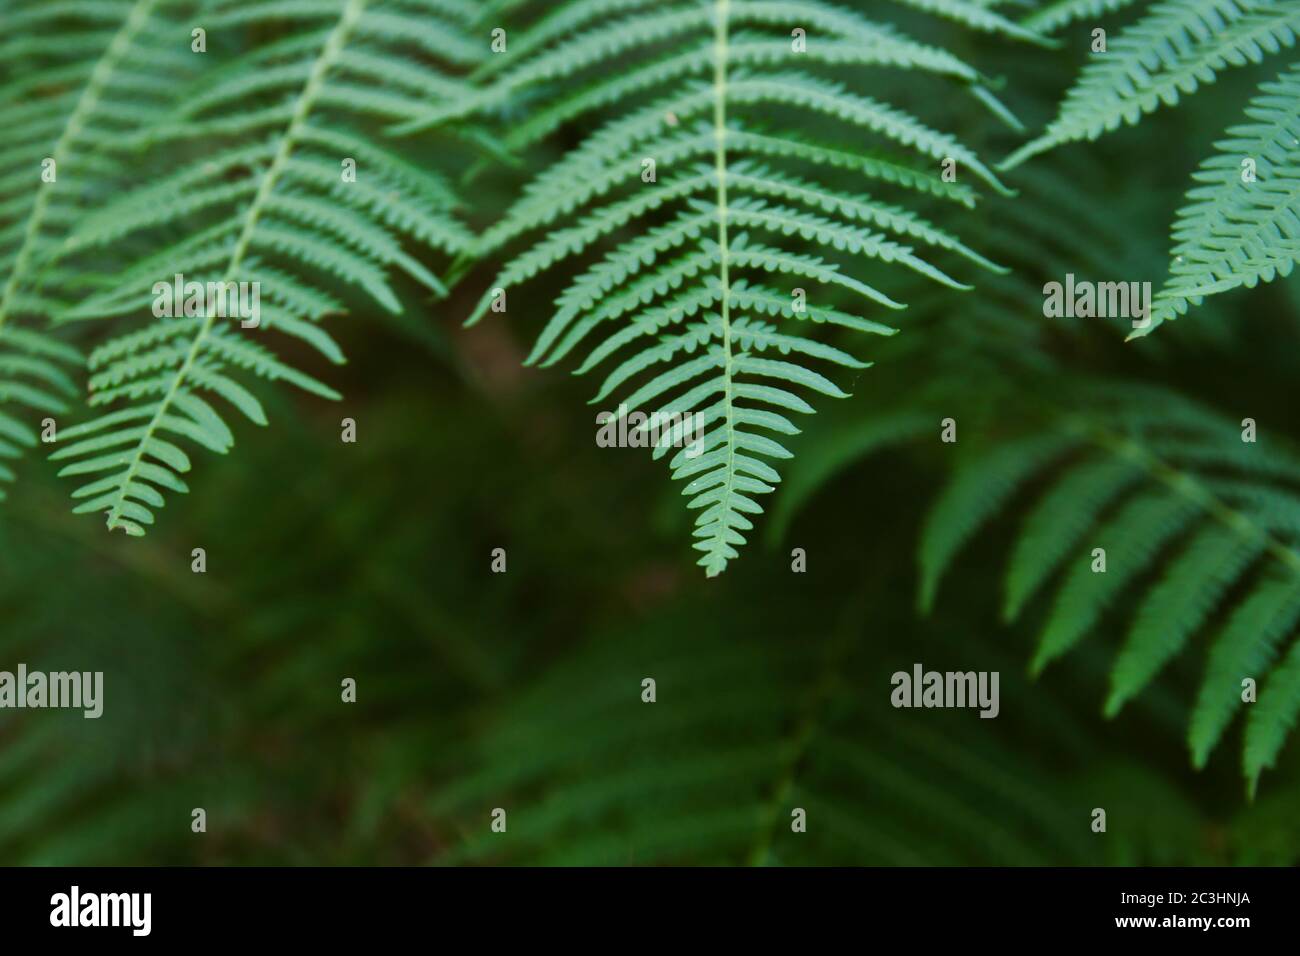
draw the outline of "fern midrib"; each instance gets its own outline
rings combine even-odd
[[[64,165],[72,145],[81,133],[89,116],[96,108],[110,79],[136,36],[150,17],[159,0],[138,0],[96,65],[51,154],[56,178],[60,166]],[[12,301],[29,267],[55,183],[41,179],[20,247],[11,272],[0,298],[0,331],[9,319]]]
[[[1088,432],[1096,443],[1121,458],[1136,463],[1162,484],[1201,507],[1210,516],[1241,537],[1261,542],[1265,551],[1300,578],[1300,554],[1277,539],[1249,516],[1225,503],[1188,473],[1172,466],[1134,441],[1095,423],[1087,424]]]
[[[264,208],[276,186],[320,93],[327,75],[349,39],[369,0],[349,0],[336,25],[327,39],[299,96],[290,122],[282,136],[276,154],[262,179],[257,193],[245,214],[244,224],[224,273],[223,282],[232,280],[244,260]],[[125,503],[127,492],[138,471],[147,447],[189,375],[216,321],[215,309],[208,309],[209,313],[197,332],[185,359],[159,403],[155,413],[139,442],[118,490],[116,502],[108,514],[108,528],[113,529]]]
[[[718,225],[721,332],[722,336],[725,424],[727,440],[726,474],[723,493],[719,500],[719,515],[720,531],[716,538],[725,545],[727,532],[729,505],[734,489],[736,438],[733,398],[733,365],[730,314],[729,254],[726,133],[727,61],[730,0],[717,0],[715,10],[714,93],[715,174],[717,178],[716,197]]]

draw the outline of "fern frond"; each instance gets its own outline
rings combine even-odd
[[[1214,155],[1203,161],[1172,231],[1174,243],[1169,274],[1145,324],[1129,336],[1142,337],[1212,295],[1288,275],[1300,254],[1300,230],[1296,227],[1300,173],[1296,116],[1300,93],[1295,64],[1272,83],[1263,83],[1245,113],[1252,122],[1231,126]],[[1145,16],[1121,32],[1104,53],[1096,54],[1068,93],[1057,116],[1040,137],[1020,148],[999,167],[1004,170],[1063,143],[1094,139],[1124,124],[1138,124],[1143,116],[1191,94],[1229,68],[1261,63],[1266,57],[1295,47],[1300,21],[1300,4],[1292,0],[1172,0],[1154,4]],[[1051,5],[1026,19],[1040,29],[1052,30],[1076,18],[1113,9],[1106,0],[1080,0]]]
[[[1244,678],[1284,687],[1258,730],[1247,732],[1246,774],[1252,790],[1260,770],[1277,750],[1291,718],[1286,676],[1266,676],[1300,616],[1300,457],[1242,442],[1240,430],[1205,409],[1159,390],[1110,386],[1105,394],[1086,389],[1080,395],[1085,413],[1063,415],[1058,424],[1020,442],[985,450],[963,465],[934,508],[921,542],[922,596],[928,606],[938,578],[960,545],[990,520],[1014,489],[1034,478],[1051,484],[1026,519],[1007,576],[1006,618],[1014,619],[1049,578],[1063,570],[1031,668],[1036,672],[1073,648],[1094,629],[1119,596],[1155,571],[1154,583],[1143,584],[1127,635],[1112,666],[1105,714],[1111,717],[1138,694],[1199,635],[1214,635],[1188,737],[1195,765],[1203,766],[1241,705]],[[1241,590],[1245,596],[1222,625],[1216,617],[1228,594]]]
[[[17,459],[26,450],[34,448],[38,442],[37,432],[24,419],[24,411],[29,410],[39,415],[59,414],[66,410],[80,389],[65,369],[81,365],[82,359],[78,352],[48,335],[18,328],[12,323],[0,329],[0,483],[15,481],[15,473],[4,461]],[[7,497],[4,487],[0,484],[0,502]]]
[[[15,2],[0,13],[0,36],[5,37],[4,64],[13,78],[0,93],[0,124],[6,131],[0,178],[0,384],[0,458],[11,459],[37,442],[27,418],[63,414],[79,389],[71,376],[84,363],[79,352],[43,327],[79,294],[73,275],[51,267],[52,256],[86,204],[124,181],[131,171],[118,142],[168,105],[173,82],[193,72],[193,64],[164,37],[180,35],[173,16],[189,5],[153,0],[106,0],[102,4]],[[14,480],[12,469],[0,462],[0,483]]]
[[[1189,738],[1194,766],[1203,767],[1231,721],[1241,701],[1242,675],[1264,674],[1274,662],[1283,642],[1300,626],[1300,583],[1285,576],[1264,579],[1251,595],[1235,608],[1210,649],[1205,675],[1190,722]],[[1246,773],[1249,779],[1256,778],[1262,767],[1251,754],[1253,735],[1253,713],[1247,721]],[[1279,738],[1273,746],[1274,753],[1282,746]]]
[[[1039,153],[1068,142],[1095,138],[1126,123],[1131,125],[1163,105],[1175,105],[1182,94],[1190,94],[1228,68],[1259,62],[1266,56],[1294,46],[1300,22],[1300,3],[1265,0],[1172,0],[1154,5],[1150,13],[1111,42],[1106,53],[1096,55],[1067,95],[1059,114],[1042,136],[1018,150],[1002,166],[1010,168]]]
[[[681,627],[654,641],[652,650],[624,641],[615,659],[609,641],[583,648],[497,705],[478,740],[445,755],[438,777],[453,782],[423,799],[421,811],[455,836],[431,851],[434,864],[669,865],[690,860],[720,864],[798,865],[816,862],[918,865],[992,859],[1009,865],[1068,861],[1098,863],[1121,851],[1076,837],[1062,815],[1064,788],[1038,765],[954,713],[935,714],[944,724],[899,717],[882,693],[848,693],[836,673],[866,671],[886,690],[891,670],[875,647],[869,660],[853,653],[847,634],[862,612],[819,653],[769,642],[760,646],[691,645]],[[1122,781],[1106,785],[1088,766],[1068,793],[1115,794],[1127,808],[1114,834],[1129,852],[1143,858],[1138,820],[1155,811],[1195,829],[1184,802],[1156,779],[1123,773]],[[1070,737],[1068,717],[1044,693],[1025,688],[1014,698],[1025,702],[1058,751],[1068,752],[1079,767],[1092,763],[1089,746]],[[507,809],[510,841],[496,840],[482,821],[491,806]],[[625,674],[654,677],[658,704],[642,704]],[[1155,787],[1165,801],[1139,811],[1134,797]],[[807,815],[807,832],[790,833],[795,808]],[[866,732],[884,719],[895,727],[888,736]],[[1006,825],[1005,809],[1013,808],[1017,825]],[[996,652],[979,647],[982,661]],[[629,660],[629,645],[643,649]],[[1017,681],[1007,666],[1003,680]]]
[[[576,94],[546,105],[510,138],[511,146],[523,146],[584,111],[618,103],[633,95],[695,75],[707,77],[713,71],[711,34],[715,16],[708,3],[664,5],[650,12],[644,2],[630,3],[570,3],[534,26],[507,56],[493,57],[483,72],[496,80],[463,102],[430,109],[398,126],[397,132],[408,132],[456,116],[498,107],[536,84],[569,79],[590,68],[619,59],[619,55],[666,42],[682,43],[684,50],[629,71],[622,71],[580,88]],[[821,63],[886,66],[931,71],[973,81],[977,73],[950,53],[903,36],[887,25],[866,21],[856,14],[817,0],[778,3],[768,0],[730,0],[728,60],[732,67],[767,66],[788,61],[789,35],[773,37],[750,29],[800,26],[823,39],[804,51],[809,59]],[[963,4],[956,8],[991,31],[1034,41],[1042,39],[1011,22]]]
[[[135,139],[137,144],[205,153],[107,206],[88,218],[61,247],[64,255],[181,232],[184,237],[143,256],[65,314],[64,319],[95,320],[141,312],[153,297],[155,321],[110,339],[91,355],[90,405],[112,410],[64,432],[53,458],[64,463],[61,474],[89,481],[76,489],[77,512],[105,514],[107,526],[139,537],[154,520],[165,491],[183,492],[192,461],[177,442],[182,439],[219,454],[230,450],[234,436],[220,408],[223,402],[257,425],[267,417],[247,379],[286,383],[329,400],[339,393],[279,359],[263,337],[267,329],[299,339],[336,364],[344,360],[337,344],[314,323],[356,296],[396,315],[404,308],[392,281],[398,273],[437,297],[447,291],[437,275],[403,247],[410,240],[457,255],[470,244],[470,235],[454,216],[455,198],[446,181],[357,131],[413,108],[416,96],[456,95],[457,85],[425,57],[460,67],[476,48],[465,36],[469,7],[455,0],[271,0],[259,4],[219,3],[209,24],[231,29],[294,22],[301,31],[243,53]],[[204,299],[161,315],[156,298],[183,280],[206,290],[236,290],[266,301],[259,320]],[[235,130],[257,131],[252,139],[229,136]],[[262,106],[291,95],[287,108]]]
[[[1146,334],[1163,321],[1175,319],[1207,296],[1287,276],[1300,258],[1300,64],[1296,64],[1274,82],[1264,83],[1246,111],[1250,123],[1228,128],[1228,138],[1216,143],[1216,154],[1205,160],[1192,178],[1199,184],[1186,194],[1191,203],[1180,210],[1173,231],[1174,245],[1169,277],[1152,305],[1151,325],[1134,334]]]
[[[1258,780],[1263,771],[1274,766],[1278,755],[1300,716],[1300,640],[1292,645],[1285,658],[1272,672],[1267,682],[1262,696],[1249,715],[1246,726],[1244,750],[1244,764],[1251,794],[1254,795]]]
[[[849,88],[841,78],[846,67],[910,71],[962,87],[988,105],[979,72],[950,53],[822,0],[648,3],[575,0],[548,13],[478,71],[482,90],[461,102],[432,107],[394,130],[405,133],[461,116],[494,112],[538,88],[544,104],[511,126],[509,144],[518,148],[611,106],[623,109],[530,183],[514,206],[481,239],[478,252],[495,251],[542,230],[497,276],[468,321],[523,301],[520,286],[564,265],[576,269],[527,360],[545,366],[587,349],[580,373],[619,357],[593,401],[604,402],[626,389],[619,411],[659,420],[682,417],[699,427],[698,441],[670,456],[669,465],[696,515],[697,562],[713,577],[734,558],[780,476],[770,463],[791,457],[783,437],[798,432],[786,414],[814,411],[806,396],[842,397],[846,392],[810,364],[858,370],[870,364],[805,337],[815,325],[828,323],[888,335],[894,328],[867,316],[868,309],[900,310],[904,305],[875,282],[896,267],[949,290],[970,288],[932,257],[944,253],[988,271],[999,267],[895,198],[936,197],[971,206],[977,183],[1003,193],[1006,188],[971,148],[904,109]],[[1031,33],[975,3],[913,1],[906,5],[1013,39],[1036,39]],[[852,151],[813,139],[825,128],[854,143]],[[665,457],[681,433],[659,439],[654,457]],[[851,186],[825,174],[836,169],[857,173]],[[766,122],[775,114],[790,118],[778,134]]]
[[[949,564],[970,538],[1034,472],[1071,448],[1075,440],[1071,436],[1048,435],[1038,436],[1005,446],[962,469],[931,512],[922,539],[920,554],[921,583],[919,607],[927,613],[933,606],[939,583]]]

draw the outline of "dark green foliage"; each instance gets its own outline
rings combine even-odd
[[[1263,685],[1261,702],[1251,710],[1246,730],[1244,770],[1252,790],[1262,769],[1271,766],[1300,710],[1293,663],[1285,659],[1300,620],[1300,458],[1281,447],[1242,442],[1242,428],[1170,393],[1108,385],[1073,394],[1067,407],[1077,407],[1031,437],[1000,443],[965,462],[936,504],[921,540],[922,605],[931,607],[938,582],[962,545],[1013,499],[1023,516],[1004,582],[1003,618],[1013,621],[1053,578],[1060,576],[1031,666],[1034,673],[1067,653],[1101,626],[1108,609],[1129,591],[1140,592],[1112,670],[1105,712],[1112,717],[1199,637],[1209,645],[1206,672],[1191,718],[1189,741],[1197,767],[1203,765],[1242,704],[1243,678]],[[1048,472],[1047,488],[1031,498],[1024,486]]]

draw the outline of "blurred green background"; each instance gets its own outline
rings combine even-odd
[[[0,606],[3,661],[105,671],[105,715],[97,722],[58,712],[6,712],[0,725],[0,858],[9,863],[935,863],[1026,864],[1294,862],[1297,844],[1295,752],[1247,803],[1231,746],[1200,774],[1189,769],[1181,736],[1199,667],[1186,660],[1113,723],[1098,716],[1115,635],[1087,646],[1036,683],[1023,678],[1033,633],[997,620],[998,563],[1011,523],[960,561],[930,619],[916,615],[915,537],[945,469],[936,431],[830,470],[893,389],[906,390],[906,356],[891,370],[863,374],[853,397],[799,441],[814,490],[779,538],[755,545],[723,578],[707,582],[691,563],[677,491],[640,451],[596,448],[583,393],[560,375],[516,372],[508,332],[487,328],[477,343],[453,332],[447,347],[476,362],[439,362],[387,328],[352,323],[342,334],[352,360],[341,407],[274,407],[275,435],[244,429],[235,459],[215,462],[149,538],[133,541],[71,514],[63,490],[36,460],[0,526]],[[889,675],[919,661],[929,669],[1001,671],[1001,715],[992,721],[968,711],[891,710]],[[808,833],[789,832],[790,807],[808,810]],[[358,443],[338,440],[343,415],[357,419]],[[190,833],[191,808],[207,809],[208,833]],[[488,831],[495,807],[508,810],[508,834]],[[1107,809],[1108,833],[1089,831],[1092,808]],[[807,550],[808,573],[791,573],[792,547]],[[508,572],[490,573],[491,550],[506,548]],[[640,703],[642,678],[657,680],[657,703]],[[342,678],[357,680],[357,703],[340,702]],[[207,550],[207,574],[189,570],[194,547]],[[780,494],[801,494],[798,468]]]

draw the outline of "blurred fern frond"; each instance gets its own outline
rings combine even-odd
[[[772,464],[792,456],[783,442],[800,431],[787,415],[814,411],[804,396],[844,397],[839,384],[810,366],[857,371],[870,364],[808,335],[818,324],[889,336],[895,329],[876,318],[905,307],[874,281],[908,271],[954,291],[970,288],[935,264],[939,256],[993,272],[999,268],[952,233],[915,212],[918,198],[940,200],[955,212],[976,202],[976,183],[1000,192],[1006,189],[973,150],[953,136],[931,128],[910,111],[858,92],[860,77],[875,70],[907,72],[945,84],[1008,119],[977,70],[950,52],[838,5],[802,0],[793,4],[746,0],[634,2],[560,4],[516,36],[478,72],[482,91],[464,101],[435,107],[397,128],[406,132],[469,114],[494,113],[540,90],[545,102],[511,125],[505,144],[516,151],[608,109],[618,113],[530,183],[510,210],[482,238],[478,251],[488,254],[538,232],[496,277],[469,321],[525,300],[520,287],[555,267],[568,266],[571,276],[526,362],[547,366],[580,355],[580,375],[612,362],[593,402],[610,402],[632,421],[686,421],[703,436],[695,451],[682,448],[668,463],[694,511],[698,563],[713,577],[735,558],[780,476]],[[1019,41],[1038,38],[994,12],[972,3],[910,1],[903,5]],[[675,431],[650,438],[656,459],[683,442]]]
[[[66,254],[132,241],[143,249],[91,296],[62,314],[62,320],[127,320],[128,327],[91,353],[90,404],[105,413],[63,431],[54,458],[64,464],[61,473],[86,481],[75,490],[79,512],[103,513],[108,527],[143,536],[168,492],[184,492],[191,459],[178,440],[215,453],[227,453],[235,439],[216,398],[256,424],[267,424],[262,404],[246,384],[251,377],[284,382],[325,398],[339,398],[335,390],[284,361],[267,345],[267,330],[300,340],[333,364],[345,361],[339,346],[317,323],[324,316],[345,311],[348,295],[396,314],[403,308],[390,280],[400,274],[432,296],[445,294],[445,286],[427,266],[403,247],[408,243],[454,255],[468,247],[470,236],[454,215],[455,195],[439,173],[419,167],[362,130],[412,110],[430,96],[456,98],[460,83],[449,74],[469,66],[483,46],[468,39],[475,8],[459,0],[309,0],[292,3],[217,3],[206,19],[209,41],[216,46],[222,35],[288,25],[295,31],[227,58],[218,60],[172,110],[159,114],[135,144],[175,158],[156,179],[98,210],[80,224],[63,248]],[[214,288],[224,297],[238,289],[241,309],[261,298],[260,316],[230,316],[230,302],[212,302]],[[174,279],[178,291],[170,313],[157,305]],[[191,282],[209,295],[191,302]]]
[[[637,634],[584,647],[497,707],[472,744],[454,752],[440,778],[448,781],[422,807],[446,839],[428,862],[440,865],[669,865],[689,863],[769,865],[958,865],[978,860],[1002,866],[1158,862],[1172,845],[1195,846],[1205,822],[1169,781],[1122,758],[1096,761],[1096,743],[1048,693],[1030,690],[1010,668],[1002,671],[1003,701],[1015,701],[1016,713],[1001,712],[996,736],[974,711],[907,711],[890,707],[891,672],[911,669],[911,659],[859,638],[865,615],[849,613],[840,632],[810,644],[807,639],[699,645],[689,620],[644,640]],[[1003,742],[1036,726],[1052,739],[1043,745],[1076,768],[1069,780]],[[1098,805],[1110,807],[1113,822],[1105,842],[1091,839],[1086,815]],[[967,645],[968,659],[1000,667],[999,655]],[[504,810],[508,837],[490,828],[491,812]]]
[[[1300,655],[1300,458],[1264,436],[1258,442],[1242,440],[1254,422],[1234,423],[1163,388],[1085,388],[1075,396],[1081,409],[1017,440],[985,445],[961,464],[927,519],[920,550],[922,608],[932,607],[940,579],[960,549],[1012,501],[1021,501],[1031,479],[1048,483],[1025,515],[1005,575],[1004,619],[1013,621],[1054,578],[1059,582],[1030,668],[1037,673],[1091,635],[1126,591],[1137,594],[1137,606],[1111,671],[1105,714],[1113,716],[1204,634],[1210,645],[1187,736],[1194,765],[1202,768],[1239,711],[1246,709],[1243,769],[1252,793],[1262,771],[1273,765],[1300,712],[1296,662]],[[1259,702],[1245,706],[1244,679],[1259,684]]]
[[[793,576],[756,560],[754,573],[706,584],[672,570],[645,604],[627,600],[644,544],[609,522],[597,468],[538,468],[533,445],[511,441],[497,414],[478,398],[415,383],[368,414],[376,424],[355,456],[270,490],[256,476],[285,473],[336,439],[307,428],[245,449],[248,471],[222,468],[183,519],[208,547],[212,572],[195,576],[169,533],[124,546],[64,512],[55,485],[43,508],[17,511],[0,528],[0,656],[41,666],[104,669],[109,703],[101,720],[28,710],[0,724],[0,858],[12,863],[399,864],[425,863],[1148,864],[1295,863],[1295,761],[1243,808],[1232,769],[1217,765],[1195,776],[1163,758],[1184,717],[1156,687],[1157,722],[1109,728],[1092,713],[1108,662],[1103,647],[1084,643],[1056,684],[1025,680],[1022,651],[971,613],[987,577],[982,571],[951,581],[933,620],[916,621],[902,596],[911,573],[898,556],[911,516],[862,534],[837,497],[822,510],[853,542],[845,552],[814,546],[815,573]],[[991,721],[970,710],[891,708],[891,674],[919,661],[932,669],[1001,672],[1001,713]],[[473,561],[439,561],[505,529],[512,541],[510,574],[487,577]],[[411,427],[436,413],[453,424],[410,449]],[[51,601],[43,584],[59,574],[75,583],[77,601]],[[910,473],[869,467],[861,475],[887,491]],[[189,829],[191,807],[206,807],[210,831],[198,838]],[[258,534],[219,518],[231,510],[258,520]],[[358,703],[341,703],[339,679],[357,678]],[[1109,813],[1105,836],[1089,829],[1095,807]],[[508,834],[491,832],[496,807],[508,812]],[[655,704],[641,701],[645,677],[657,680]],[[586,521],[577,542],[554,533]],[[529,495],[510,493],[531,466]],[[806,812],[806,832],[791,830],[796,808]],[[1127,716],[1138,723],[1154,715],[1146,706]],[[858,484],[854,498],[885,500]],[[435,474],[437,494],[420,496]]]
[[[0,12],[0,126],[6,131],[0,157],[0,386],[0,501],[15,473],[5,463],[38,444],[38,436],[26,415],[51,416],[68,412],[81,389],[75,377],[85,363],[79,351],[48,327],[50,318],[66,310],[86,290],[77,270],[55,262],[55,252],[84,211],[130,181],[132,167],[121,141],[169,107],[176,84],[195,72],[195,58],[170,38],[189,34],[178,15],[196,10],[198,4],[159,0],[106,0],[97,4],[16,0]]]

